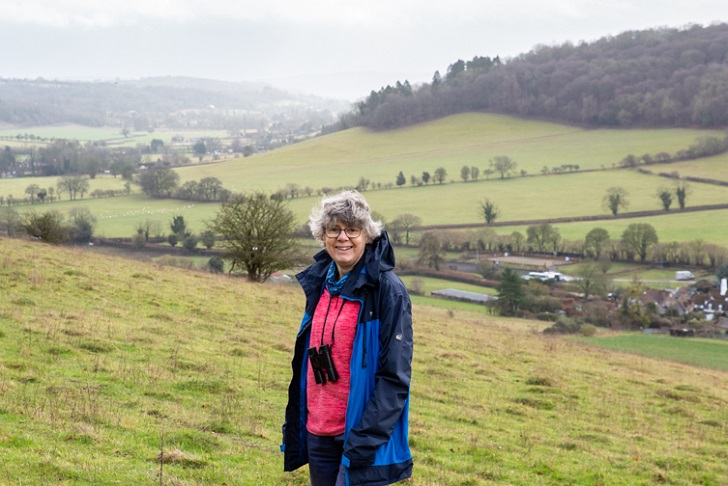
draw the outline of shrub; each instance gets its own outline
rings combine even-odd
[[[568,322],[562,321],[564,320],[559,320],[552,326],[542,331],[546,334],[572,334],[580,332],[580,324],[572,321]]]
[[[587,337],[591,337],[595,335],[597,330],[596,326],[589,324],[585,324],[580,327],[580,331],[583,336]]]
[[[414,259],[411,257],[407,255],[403,255],[403,256],[397,258],[397,265],[398,269],[403,270],[407,270],[413,268],[415,265]]]
[[[217,256],[209,258],[207,266],[212,273],[224,273],[224,260]]]
[[[560,299],[546,295],[543,295],[530,298],[525,309],[533,313],[554,313],[562,309],[562,305]]]
[[[216,239],[214,232],[209,230],[207,230],[202,233],[200,237],[200,241],[205,248],[210,249],[215,245]]]
[[[68,230],[63,224],[63,216],[59,211],[52,210],[42,213],[37,213],[33,211],[26,214],[23,226],[28,235],[49,243],[62,243],[68,239]]]
[[[424,281],[418,278],[414,278],[411,283],[407,290],[410,294],[421,296],[425,295],[424,285]]]
[[[495,280],[499,279],[501,271],[501,267],[493,262],[491,261],[481,261],[477,266],[477,273],[485,279],[491,280]]]
[[[196,248],[199,240],[197,236],[191,234],[187,236],[186,236],[183,241],[183,247],[189,251],[194,251]]]
[[[91,240],[97,220],[87,207],[83,207],[81,208],[72,208],[69,214],[71,223],[67,230],[69,240],[76,242],[88,242]]]
[[[134,234],[132,238],[132,242],[136,247],[141,248],[145,246],[146,240],[144,235],[143,232],[136,232],[138,233]]]

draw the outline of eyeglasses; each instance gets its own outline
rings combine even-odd
[[[326,228],[325,233],[327,237],[332,238],[338,238],[343,230],[344,234],[345,233],[348,238],[355,238],[359,237],[361,233],[361,229],[357,228],[344,228],[332,227],[330,228]]]

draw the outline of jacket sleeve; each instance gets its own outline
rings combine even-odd
[[[375,375],[375,383],[373,391],[359,423],[351,429],[344,451],[344,464],[350,467],[364,467],[372,465],[377,448],[388,441],[406,405],[409,394],[413,348],[412,310],[409,296],[404,286],[398,278],[394,277],[395,281],[387,280],[380,281],[379,298],[380,339],[379,368]]]

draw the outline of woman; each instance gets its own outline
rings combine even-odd
[[[392,271],[395,263],[393,250],[380,223],[372,220],[368,204],[358,192],[347,191],[325,199],[312,212],[308,223],[314,236],[325,248],[314,257],[315,263],[297,276],[306,296],[305,313],[296,340],[292,367],[293,371],[283,432],[284,470],[292,471],[308,463],[312,486],[366,485],[370,486],[390,484],[412,476],[412,458],[408,443],[408,410],[413,346],[411,302],[403,283]]]

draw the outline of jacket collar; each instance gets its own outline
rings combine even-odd
[[[394,253],[385,230],[381,235],[366,247],[364,254],[355,267],[351,270],[352,274],[345,284],[341,295],[351,295],[357,289],[365,285],[376,285],[380,278],[381,273],[393,270],[395,263]],[[332,259],[324,249],[314,256],[315,263],[296,276],[307,297],[313,296],[317,298],[322,292],[328,269],[331,263]]]

